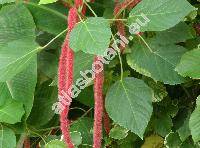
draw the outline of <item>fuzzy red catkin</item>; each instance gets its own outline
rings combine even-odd
[[[103,109],[104,109],[103,104],[104,106],[103,99],[103,88],[104,76],[104,72],[102,71],[99,73],[95,73],[94,88],[95,107],[94,116],[94,127],[93,144],[93,148],[101,148],[102,134],[102,125]],[[96,56],[94,60],[94,62],[99,61],[98,58],[98,56]]]
[[[73,82],[73,68],[74,54],[72,50],[69,46],[69,36],[71,31],[75,25],[78,21],[77,9],[74,7],[69,10],[68,21],[68,32],[66,36],[66,38],[62,47],[62,50],[59,63],[59,95],[63,96],[62,95],[62,91],[66,92],[67,93],[69,89]],[[74,146],[71,140],[69,128],[69,123],[68,118],[67,120],[69,110],[69,106],[65,106],[64,110],[61,113],[60,118],[61,130],[64,137],[64,139],[69,148],[74,148]]]
[[[118,14],[121,10],[126,8],[127,7],[130,9],[137,5],[141,0],[125,0],[125,1],[121,3],[120,4],[118,0],[115,0],[115,3],[114,16],[117,15],[118,15]],[[124,21],[117,21],[116,24],[118,31],[120,34],[120,35],[125,36],[126,36],[125,27],[124,23],[122,22]],[[125,47],[121,46],[120,45],[120,49],[123,54]]]
[[[117,15],[121,10],[126,8],[131,9],[137,5],[140,1],[143,1],[141,0],[125,0],[125,1],[121,3],[120,4],[118,0],[116,0],[115,3],[116,7],[115,5],[114,14],[115,15]]]
[[[24,148],[31,148],[30,139],[27,137],[24,141]]]

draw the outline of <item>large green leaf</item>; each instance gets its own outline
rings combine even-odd
[[[7,82],[9,89],[10,93],[11,92],[13,99],[17,100],[25,105],[26,117],[27,118],[30,113],[31,110],[33,105],[34,98],[34,94],[37,81],[37,60],[36,56],[30,60],[30,64],[22,71],[15,76],[9,81]]]
[[[58,10],[62,9],[59,7],[56,9],[47,6],[41,5],[39,5],[35,3],[30,2],[26,4],[27,7],[30,11],[33,16],[34,19],[37,27],[40,29],[52,34],[56,35],[58,34],[67,28],[67,16],[56,10]],[[56,6],[58,5],[53,5]]]
[[[1,126],[0,131],[0,148],[16,148],[16,137],[14,132],[10,129],[1,125],[0,128]]]
[[[158,32],[156,32],[156,35],[155,40],[160,40],[158,41],[162,43],[163,44],[169,44],[174,43],[185,42],[185,41],[194,37],[193,32],[193,28],[188,26],[186,23],[182,22],[178,24],[172,28],[169,29],[164,31]]]
[[[138,41],[133,48],[132,53],[128,54],[127,59],[129,65],[138,72],[144,75],[152,78],[156,81],[161,81],[165,83],[166,84],[172,84],[170,85],[178,84],[184,82],[184,78],[183,78],[174,70],[176,66],[179,61],[181,56],[185,53],[186,49],[181,46],[176,45],[172,44],[167,45],[163,45],[157,40],[155,41],[149,40],[144,43],[143,41],[139,40]]]
[[[44,51],[44,52],[39,53],[38,56],[38,71],[39,71],[43,73],[47,76],[51,78],[54,78],[57,74],[58,64],[58,60],[57,56],[51,53],[47,52]]]
[[[20,5],[11,5],[3,7],[1,11],[0,12],[0,27],[1,25],[0,34],[0,64],[1,62],[0,69],[0,81],[5,81],[10,79],[15,75],[24,69],[30,62],[33,56],[38,52],[37,45],[34,40],[35,40],[35,26],[31,15],[29,12],[23,5],[19,4]]]
[[[57,100],[58,96],[57,91],[57,87],[51,87],[49,86],[49,82],[44,82],[36,91],[35,99],[34,102],[32,110],[30,115],[28,119],[28,123],[33,126],[38,127],[39,127],[46,124],[46,123],[50,121],[55,114],[53,110],[52,111],[52,106]],[[40,114],[40,116],[37,115]]]
[[[149,20],[149,21],[146,25],[142,26],[141,27],[141,31],[160,31],[168,29],[174,26],[184,19],[183,18],[187,15],[193,10],[195,10],[195,9],[192,5],[191,6],[187,0],[143,0],[130,12],[129,19],[130,24],[133,23],[137,22],[137,19],[140,19],[143,23],[144,19],[141,14],[143,13]]]
[[[89,18],[84,21],[82,21],[75,26],[70,35],[70,46],[75,52],[80,51],[97,55],[104,55],[104,53],[108,47],[110,42],[111,34],[111,30],[109,26],[109,22],[103,18],[101,17],[93,17]]]
[[[176,68],[176,71],[183,76],[188,76],[192,78],[199,79],[200,79],[200,49],[195,49],[193,50],[188,52],[183,55],[180,62]]]
[[[24,105],[20,102],[16,101],[12,99],[8,99],[6,103],[2,106],[0,108],[0,122],[3,122],[13,124],[19,122],[20,122],[22,117],[25,112],[23,106]]]
[[[197,106],[196,108],[191,115],[189,122],[189,126],[191,131],[192,137],[194,141],[194,142],[198,142],[200,139],[200,95],[197,99]]]
[[[106,109],[109,115],[113,120],[113,121],[122,126],[130,130],[142,138],[146,128],[151,116],[153,108],[152,109],[152,105],[153,91],[141,80],[140,80],[133,78],[124,78],[123,82],[122,80],[117,82],[111,87],[106,96],[106,101],[105,103]]]
[[[0,34],[0,50],[3,45],[7,44],[12,41],[22,39],[30,39],[32,42],[35,38],[35,25],[32,17],[28,9],[21,4],[16,4],[18,5],[11,5],[5,6],[1,9],[0,14],[0,27],[1,25]]]

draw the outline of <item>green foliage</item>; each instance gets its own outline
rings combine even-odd
[[[200,21],[199,0],[143,0],[133,8],[124,8],[117,17],[113,15],[115,0],[97,0],[93,2],[84,0],[88,4],[85,17],[79,11],[80,22],[76,24],[68,39],[71,48],[74,52],[74,84],[82,79],[81,71],[91,70],[95,55],[103,56],[108,48],[115,48],[112,58],[109,62],[109,56],[104,57],[104,105],[110,119],[110,131],[108,135],[103,129],[102,147],[115,148],[161,148],[165,147],[174,148],[200,148],[200,46]],[[30,138],[31,147],[35,147],[39,144],[43,148],[66,148],[60,129],[59,117],[52,109],[52,105],[58,101],[58,67],[62,44],[66,35],[68,11],[67,5],[74,6],[74,0],[36,0],[26,1],[0,0],[0,130],[0,148],[13,148],[22,146],[24,138]],[[82,90],[78,97],[73,100],[69,113],[70,127],[70,134],[75,147],[80,148],[92,147],[93,143],[94,101],[93,81]],[[123,37],[118,34],[117,24],[120,19],[125,28],[125,36],[130,42],[125,41]],[[119,53],[117,46],[126,45],[123,53]],[[133,34],[130,29],[137,29],[139,34]],[[118,1],[123,5],[124,0]],[[89,72],[86,77],[91,78]]]
[[[142,27],[141,26],[141,31],[160,31],[168,29],[174,26],[184,19],[184,17],[190,13],[192,11],[196,9],[188,3],[187,0],[178,0],[174,1],[170,0],[144,0],[139,4],[130,12],[129,19],[130,23],[134,23],[138,21],[135,20],[142,18],[141,13],[142,13],[146,15],[150,21],[146,26]]]
[[[1,131],[0,138],[0,144],[2,148],[15,148],[16,146],[16,137],[14,132],[10,129],[1,125],[0,133]]]
[[[199,70],[200,64],[200,59],[199,61],[200,53],[200,49],[195,49],[193,50],[188,52],[183,55],[181,59],[180,63],[176,68],[177,72],[184,76],[188,76],[195,79],[199,79],[200,77],[200,68]]]
[[[104,53],[108,47],[110,42],[111,34],[111,32],[108,21],[105,19],[101,17],[92,17],[85,20],[86,21],[81,21],[81,22],[77,24],[73,30],[70,35],[70,46],[75,52],[80,51],[82,51],[88,53],[99,55],[104,55]]]
[[[200,109],[200,97],[198,97],[197,100],[197,106],[193,113],[191,115],[189,123],[189,126],[191,130],[192,137],[194,141],[194,142],[198,142],[200,139],[200,131],[199,133],[200,129],[199,131],[200,125],[199,127],[200,121],[199,123],[200,117],[200,113],[199,115]]]
[[[164,43],[157,40],[149,40],[144,42],[140,39],[138,39],[138,40],[132,51],[127,57],[127,61],[130,66],[138,72],[144,75],[152,78],[156,81],[161,81],[165,83],[166,84],[172,84],[170,85],[179,84],[183,82],[184,82],[184,78],[183,78],[174,70],[180,59],[180,58],[186,50],[181,46],[176,45],[172,44],[167,44],[169,45],[161,44]]]
[[[51,141],[45,145],[45,148],[56,148],[54,147],[59,148],[66,148],[65,143],[63,141],[57,140],[53,140]]]
[[[106,96],[106,109],[109,115],[114,121],[115,122],[128,129],[135,133],[142,138],[149,120],[151,116],[152,112],[152,106],[151,101],[152,103],[153,92],[143,81],[133,78],[124,78],[123,82],[122,80],[117,82],[111,87]]]

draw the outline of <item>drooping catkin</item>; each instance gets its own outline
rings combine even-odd
[[[62,95],[62,90],[70,96],[70,92],[68,92],[68,90],[72,84],[73,82],[73,70],[74,58],[74,54],[72,50],[69,46],[69,36],[71,31],[77,22],[78,20],[77,10],[75,7],[71,7],[73,8],[70,8],[68,18],[68,32],[66,36],[66,38],[62,47],[62,49],[59,64],[59,87],[59,95]],[[68,147],[69,148],[73,148],[74,146],[71,140],[69,128],[69,122],[68,118],[67,120],[68,116],[69,109],[70,103],[69,106],[65,106],[64,110],[62,111],[60,116],[61,130],[64,137],[64,139]],[[69,102],[69,100],[65,100],[68,102]],[[66,97],[65,99],[67,99]]]
[[[104,76],[104,72],[102,71],[98,73],[95,73],[94,88],[95,107],[94,116],[94,127],[93,144],[93,148],[101,148],[102,134],[102,122],[104,106],[103,95],[103,88]],[[96,61],[100,61],[98,59],[98,56],[96,56],[94,60],[94,64]],[[97,69],[99,68],[97,67],[96,67]]]
[[[120,3],[119,0],[115,0],[115,3],[114,16],[118,16],[116,17],[119,18],[121,17],[119,14],[121,11],[127,8],[130,9],[136,6],[141,0],[123,0],[125,1]],[[116,24],[118,31],[120,34],[121,35],[125,37],[126,35],[125,26],[123,22],[124,21],[118,20],[120,21],[116,21]],[[121,46],[119,47],[121,51],[122,54],[124,51],[125,47]]]

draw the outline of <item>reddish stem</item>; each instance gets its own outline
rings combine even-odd
[[[28,138],[27,137],[24,141],[24,148],[31,148],[30,139]]]
[[[198,35],[200,35],[200,24],[196,24],[195,26],[194,24],[194,27]]]
[[[114,16],[118,15],[119,12],[124,9],[127,8],[131,9],[132,8],[136,6],[141,0],[125,0],[125,1],[121,3],[120,4],[118,0],[115,0],[115,3]],[[120,35],[125,36],[126,36],[125,27],[124,23],[122,22],[124,21],[117,21],[116,24],[118,31],[120,34]],[[125,47],[121,46],[120,47],[121,53],[123,53],[125,49]],[[120,16],[117,17],[120,18]]]
[[[95,107],[94,118],[94,129],[93,142],[94,140],[93,148],[101,148],[102,132],[102,124],[103,108],[103,88],[104,76],[104,72],[102,71],[98,73],[95,73],[94,88]],[[96,55],[94,62],[98,61],[98,57]]]
[[[40,148],[39,143],[36,145],[36,148]]]
[[[103,115],[104,119],[104,128],[106,132],[107,135],[109,135],[110,131],[110,119],[108,114],[105,110],[104,112],[104,117]]]

